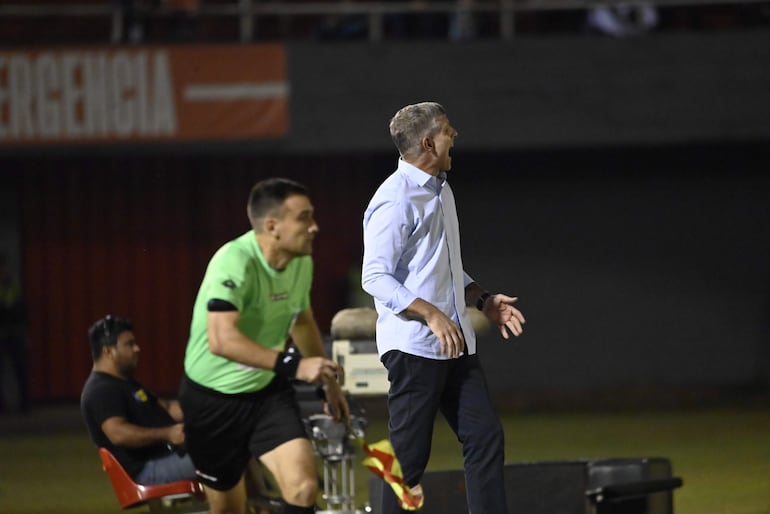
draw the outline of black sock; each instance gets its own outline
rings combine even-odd
[[[286,503],[285,502],[283,508],[281,511],[282,514],[313,514],[315,511],[314,507],[304,507],[293,505]]]

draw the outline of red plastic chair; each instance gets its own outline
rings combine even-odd
[[[193,480],[185,480],[156,485],[144,485],[136,483],[127,473],[111,452],[105,448],[99,448],[99,453],[104,471],[108,474],[120,506],[124,509],[140,506],[154,499],[161,500],[165,498],[174,497],[180,498],[194,496],[201,499],[205,497],[201,484]]]

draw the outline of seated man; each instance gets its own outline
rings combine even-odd
[[[81,411],[92,440],[99,447],[107,448],[136,482],[147,485],[166,483],[178,480],[196,480],[195,468],[189,456],[178,451],[185,439],[182,420],[183,416],[178,402],[159,399],[135,380],[133,376],[137,366],[139,347],[132,331],[132,322],[125,318],[108,316],[96,322],[89,328],[88,335],[94,362],[93,369],[84,386],[81,398]]]

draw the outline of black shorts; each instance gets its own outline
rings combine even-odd
[[[252,455],[257,458],[284,443],[297,438],[307,438],[293,388],[285,378],[277,377],[264,389],[254,393],[226,394],[204,387],[185,376],[181,385],[179,399],[185,418],[185,445],[194,463],[200,481],[211,488],[222,491],[231,489],[238,483]]]

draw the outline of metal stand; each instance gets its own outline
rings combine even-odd
[[[315,450],[322,460],[323,468],[323,497],[327,504],[325,510],[317,511],[317,514],[364,514],[364,512],[355,508],[354,502],[355,488],[355,472],[353,464],[353,457],[356,451],[350,444],[350,440],[355,437],[363,437],[366,420],[360,417],[351,416],[350,428],[343,423],[335,421],[329,416],[325,414],[312,414],[305,421],[310,437]]]

